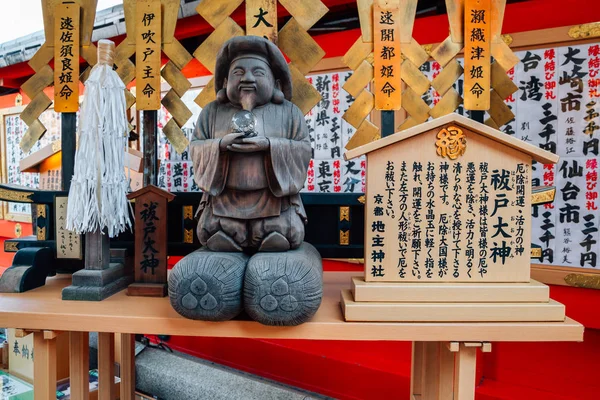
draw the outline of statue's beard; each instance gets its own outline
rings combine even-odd
[[[252,111],[256,106],[257,96],[257,94],[255,90],[249,91],[245,90],[241,90],[240,93],[240,105],[241,103],[243,109],[248,111]]]

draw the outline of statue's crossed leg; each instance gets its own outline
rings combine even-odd
[[[314,247],[304,242],[298,249],[285,252],[260,252],[251,257],[241,253],[213,252],[204,248],[188,255],[175,266],[169,278],[169,294],[172,306],[180,314],[188,318],[213,321],[222,321],[234,318],[244,309],[250,318],[267,325],[297,325],[307,321],[315,314],[320,305],[322,297],[322,268],[321,257]]]

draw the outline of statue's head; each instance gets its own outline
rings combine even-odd
[[[228,40],[222,47],[217,56],[215,72],[215,89],[217,93],[217,102],[229,102],[239,105],[248,110],[271,102],[282,103],[284,98],[290,101],[292,94],[292,86],[289,68],[280,50],[272,43],[266,39],[256,36],[240,36]]]

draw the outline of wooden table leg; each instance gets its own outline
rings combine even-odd
[[[410,390],[411,396],[411,400],[416,397],[420,397],[422,393],[423,386],[424,360],[424,350],[425,342],[412,342],[412,356],[411,379]]]
[[[34,400],[46,400],[56,398],[57,379],[56,364],[56,338],[54,337],[47,339],[44,336],[44,331],[35,331],[34,336]]]
[[[100,332],[98,334],[98,377],[99,381],[98,400],[113,400],[116,398],[115,393],[115,389],[114,378],[115,374],[114,367],[114,333]]]
[[[121,373],[120,400],[134,400],[135,396],[135,338],[133,334],[120,334],[121,341],[120,370]]]
[[[454,363],[454,353],[449,350],[445,343],[440,343],[440,356],[439,363],[440,367],[439,400],[453,400]]]
[[[71,399],[76,400],[89,400],[89,332],[69,332],[69,351],[70,359],[69,363],[70,369],[70,385]]]
[[[476,347],[467,347],[461,342],[459,351],[455,357],[454,395],[454,400],[473,400],[475,396],[476,363]]]
[[[421,400],[438,400],[440,392],[440,347],[441,343],[437,342],[424,342],[424,361],[422,391]]]

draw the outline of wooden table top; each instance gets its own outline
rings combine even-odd
[[[62,301],[60,291],[72,281],[69,275],[47,278],[47,285],[25,293],[15,294],[0,294],[0,327],[50,330],[156,334],[194,336],[294,339],[416,341],[518,341],[522,342],[565,341],[583,341],[583,326],[568,317],[564,322],[509,323],[405,323],[345,322],[339,305],[341,289],[349,289],[352,276],[356,276],[357,272],[325,272],[324,277],[324,293],[322,305],[311,321],[296,327],[271,327],[247,320],[235,320],[223,322],[209,322],[186,319],[175,312],[169,302],[168,297],[162,298],[129,297],[122,291],[100,302],[78,301]]]

